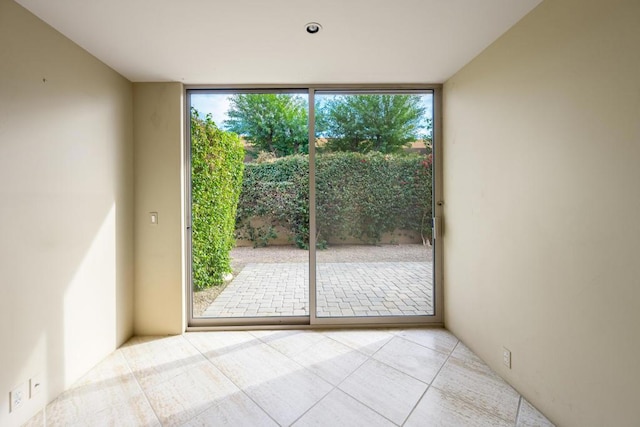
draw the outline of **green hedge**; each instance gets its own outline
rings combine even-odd
[[[401,154],[395,155],[372,152],[367,154],[353,153],[330,153],[318,155],[316,159],[317,242],[322,248],[328,240],[355,238],[374,245],[380,241],[383,233],[401,229],[412,231],[424,238],[430,238],[431,230],[430,223],[432,204],[432,171],[431,156],[412,154]],[[281,226],[290,231],[297,247],[308,247],[309,230],[308,223],[309,219],[308,202],[309,198],[308,157],[304,155],[296,155],[246,165],[241,196],[237,212],[236,233],[237,237],[252,240],[255,246],[263,246],[276,237],[275,226]],[[249,221],[258,216],[266,222],[263,226],[256,227]]]
[[[192,239],[192,255],[193,285],[195,289],[202,289],[222,283],[225,275],[231,272],[229,252],[235,244],[234,235],[236,211],[242,186],[244,151],[243,145],[236,134],[219,130],[209,115],[202,119],[193,109],[191,115]]]
[[[250,163],[245,165],[242,190],[237,212],[236,225],[236,237],[251,240],[255,246],[266,246],[270,240],[276,237],[275,226],[282,226],[292,233],[295,244],[299,247],[303,248],[308,246],[309,227],[309,182],[308,173],[309,167],[307,155],[293,155],[257,163]],[[265,225],[255,228],[251,223],[252,218],[261,218],[267,221]]]

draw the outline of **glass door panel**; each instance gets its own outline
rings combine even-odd
[[[191,247],[192,319],[223,319],[234,321],[250,318],[252,322],[284,317],[308,319],[309,313],[309,235],[308,92],[284,91],[220,91],[195,89],[188,92],[190,114],[191,206]]]
[[[353,92],[346,93],[317,91],[315,95],[315,200],[316,246],[315,297],[317,318],[354,318],[355,323],[360,318],[410,316],[434,316],[434,278],[432,234],[433,186],[433,93]]]

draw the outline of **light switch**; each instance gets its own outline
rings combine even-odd
[[[153,225],[157,225],[158,223],[158,213],[156,212],[151,212],[150,215],[150,223]]]

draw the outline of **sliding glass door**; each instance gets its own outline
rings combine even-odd
[[[384,88],[345,91],[332,88],[310,88],[251,90],[187,89],[189,130],[188,139],[188,206],[189,326],[275,324],[382,324],[440,322],[435,275],[436,243],[433,233],[437,189],[435,183],[438,126],[436,102],[439,89],[391,90]]]
[[[392,321],[396,318],[432,316],[434,312],[433,238],[432,233],[433,201],[433,93],[380,91],[317,91],[314,95],[315,139],[315,234],[316,238],[315,301],[317,322],[332,318],[342,322]]]
[[[308,153],[308,100],[306,91],[205,91],[189,91],[190,122],[191,126],[190,139],[191,227],[191,300],[192,320],[213,319],[233,323],[304,323],[309,315],[309,301],[308,212],[299,208],[309,206]]]

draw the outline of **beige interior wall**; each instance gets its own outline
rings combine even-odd
[[[133,185],[132,88],[129,82],[12,1],[0,0],[0,426],[19,425],[132,335],[133,320]],[[9,415],[9,391],[36,374],[42,374],[43,391],[17,411]]]
[[[640,281],[640,3],[636,0],[585,1],[581,0],[547,0],[447,82],[444,89],[445,297],[446,325],[553,421],[562,426],[632,426],[639,421]],[[512,350],[513,364],[511,371],[502,365],[502,346]]]
[[[185,331],[184,275],[183,249],[183,180],[182,176],[183,112],[183,86],[179,83],[134,83],[135,195],[135,315],[134,328],[136,335],[154,335],[179,334]],[[151,225],[149,212],[158,212],[158,225]]]

